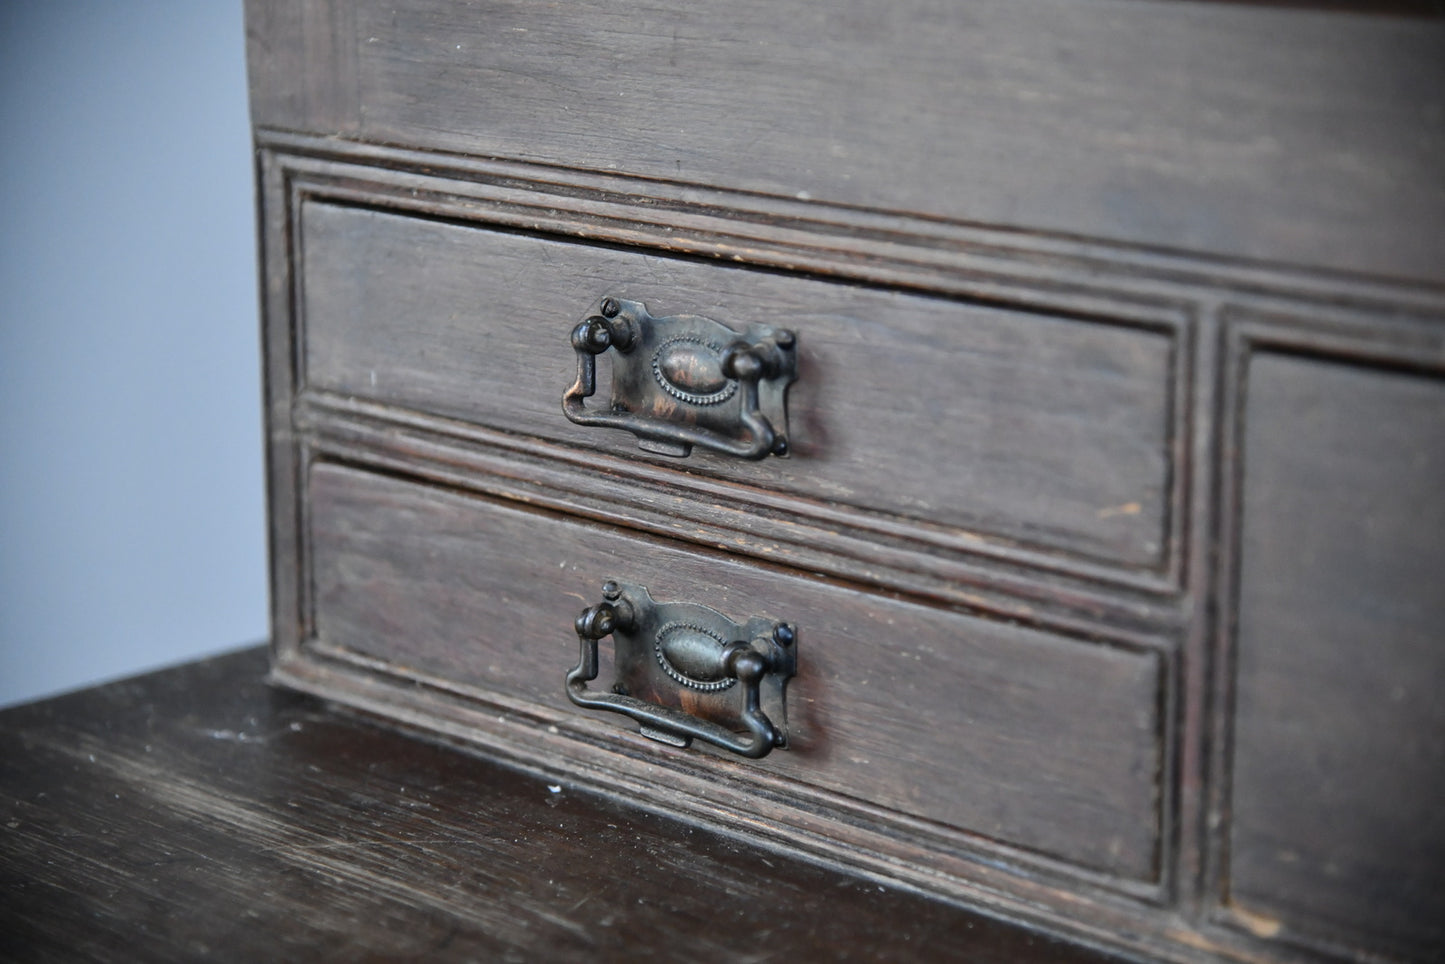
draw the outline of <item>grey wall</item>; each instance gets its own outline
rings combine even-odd
[[[244,40],[240,3],[0,3],[0,705],[262,639],[266,633],[265,544],[252,169],[245,99]]]

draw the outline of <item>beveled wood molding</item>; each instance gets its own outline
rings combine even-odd
[[[575,218],[549,218],[550,212],[571,212],[603,222],[612,218],[635,226],[637,233],[619,241],[799,272],[817,269],[882,284],[913,285],[987,302],[999,298],[1009,305],[1127,318],[1128,303],[1177,306],[1217,300],[1284,299],[1325,306],[1442,318],[1445,314],[1445,284],[1384,280],[1370,276],[1183,252],[1097,239],[977,224],[665,180],[522,161],[424,151],[261,128],[256,131],[258,149],[291,158],[288,168],[318,170],[306,161],[360,165],[391,176],[383,182],[413,196],[414,211],[436,210],[426,188],[442,188],[442,194],[484,196],[511,207],[511,224],[537,231],[592,236]],[[362,190],[351,196],[364,202],[368,195]]]
[[[1050,628],[1060,628],[1136,648],[1166,648],[1182,622],[1178,611],[1152,580],[1131,580],[1108,567],[1083,565],[1053,555],[1002,544],[980,548],[978,541],[953,539],[948,531],[799,499],[599,453],[579,453],[562,445],[329,393],[307,391],[295,401],[295,423],[317,455],[375,467],[452,487],[544,506],[759,560],[767,565],[787,565],[867,586],[882,586],[902,596]]]

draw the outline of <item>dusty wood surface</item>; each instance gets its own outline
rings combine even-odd
[[[503,769],[485,760],[374,727],[308,698],[264,686],[265,652],[254,649],[0,713],[0,956],[10,960],[564,960],[961,959],[973,961],[1102,961],[1106,958],[977,915],[720,837],[546,779]]]
[[[277,673],[300,687],[466,741],[522,766],[539,761],[702,825],[749,824],[801,852],[1109,944],[1175,960],[1439,959],[1440,824],[1428,809],[1438,778],[1439,679],[1439,397],[1445,345],[1442,23],[1405,4],[1349,11],[1295,3],[1001,2],[626,4],[271,3],[248,9],[264,242]],[[706,753],[668,758],[616,721],[580,717],[561,701],[550,660],[569,666],[576,644],[555,631],[608,575],[691,590],[722,610],[747,615],[786,602],[805,631],[796,751],[749,768]],[[740,468],[701,456],[670,466],[638,456],[627,436],[574,429],[555,408],[571,359],[542,353],[603,292],[657,301],[656,310],[787,314],[798,325],[805,369],[794,397],[796,458]],[[1251,376],[1248,341],[1266,346]],[[569,597],[551,615],[540,596]]]

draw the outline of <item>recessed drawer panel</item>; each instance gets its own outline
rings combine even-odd
[[[1409,372],[1261,349],[1250,357],[1246,382],[1239,554],[1239,590],[1227,896],[1229,906],[1254,930],[1288,939],[1302,935],[1391,950],[1409,960],[1439,960],[1445,952],[1445,820],[1439,802],[1445,791],[1445,644],[1445,381],[1436,373]]]
[[[661,464],[825,502],[1053,549],[1135,568],[1160,568],[1168,541],[1173,338],[1167,331],[964,304],[957,301],[658,255],[643,250],[579,244],[308,200],[301,213],[304,377],[306,387],[374,400],[578,446],[647,458],[625,431],[575,426],[560,411],[560,398],[577,371],[568,333],[605,294],[642,302],[656,315],[702,313],[740,330],[755,321],[798,332],[799,374],[790,396],[791,458],[752,463],[696,451],[686,460],[657,459]]]
[[[742,765],[708,750],[675,751],[698,766],[722,769],[732,781],[763,773],[831,794],[846,811],[854,800],[938,825],[939,832],[979,836],[1129,879],[1152,880],[1158,871],[1161,665],[1158,656],[1085,642],[871,595],[717,554],[698,554],[673,544],[336,464],[316,463],[309,472],[309,551],[315,640],[454,684],[484,700],[491,693],[563,715],[592,737],[634,739],[635,725],[622,717],[576,711],[564,696],[563,677],[577,659],[574,619],[609,576],[647,586],[657,600],[696,602],[739,618],[758,614],[797,625],[799,671],[788,692],[790,748]]]

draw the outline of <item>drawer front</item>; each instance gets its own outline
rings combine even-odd
[[[695,313],[715,317],[740,330],[753,321],[793,329],[799,336],[799,379],[790,393],[791,458],[752,463],[701,453],[661,464],[780,492],[814,503],[839,504],[954,531],[966,540],[978,532],[1142,570],[1165,565],[1171,476],[1173,335],[1167,330],[988,308],[946,299],[667,257],[641,250],[571,243],[308,200],[300,214],[304,383],[309,389],[363,398],[588,448],[645,458],[625,431],[574,426],[560,412],[560,396],[576,374],[568,334],[603,294],[645,302],[656,315]]]
[[[1161,774],[1161,662],[1155,655],[1099,645],[856,592],[848,588],[557,516],[321,461],[309,469],[309,574],[313,592],[312,643],[384,661],[393,671],[443,679],[482,702],[495,696],[557,716],[588,737],[636,742],[634,725],[621,717],[577,712],[564,696],[563,677],[577,657],[573,619],[584,606],[597,602],[602,581],[614,577],[647,586],[658,600],[700,603],[739,619],[754,615],[787,620],[799,627],[799,671],[789,690],[789,748],[744,765],[709,751],[653,751],[743,781],[762,774],[822,792],[845,812],[857,802],[927,824],[962,841],[993,841],[1128,880],[1153,880],[1158,872]]]

